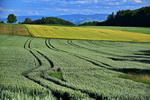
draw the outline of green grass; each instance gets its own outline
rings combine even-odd
[[[59,78],[57,79],[63,80],[62,73],[60,72],[49,72],[49,75],[52,77]]]
[[[148,84],[150,85],[150,75],[146,74],[142,75],[144,74],[126,74],[119,76],[122,78],[129,79],[139,82],[143,83]]]
[[[149,60],[150,54],[150,43],[123,42],[106,41],[90,40],[81,40],[63,39],[41,38],[22,36],[16,36],[13,34],[21,34],[20,32],[27,29],[23,26],[15,26],[7,25],[2,27],[0,32],[6,34],[0,34],[0,100],[61,100],[101,100],[105,99],[116,100],[143,100],[150,99],[150,77],[148,73],[150,72]],[[148,28],[143,28],[138,32],[146,33],[148,30]],[[134,31],[139,28],[128,28],[128,26],[125,30]],[[110,28],[108,27],[102,27],[105,28]],[[11,35],[4,35],[9,34]],[[120,29],[120,27],[117,28]]]
[[[102,98],[115,99],[132,99],[130,100],[139,99],[144,100],[148,98],[149,100],[150,89],[149,84],[133,81],[133,78],[123,78],[119,76],[127,70],[134,72],[139,71],[139,70],[144,73],[149,72],[150,69],[149,64],[149,57],[150,43],[143,43],[121,42],[117,42],[86,40],[72,40],[60,39],[38,38],[21,36],[17,36],[3,35],[0,34],[0,90],[1,88],[0,97],[2,100],[6,100],[9,98],[14,99],[23,98],[29,98],[26,100],[33,100],[31,99],[40,100],[47,100],[47,98],[54,100],[62,98],[64,100],[101,100]]]
[[[103,29],[107,29],[120,30],[124,31],[133,32],[141,33],[150,34],[150,28],[142,27],[126,27],[112,26],[81,26],[79,27],[90,28],[94,28]]]

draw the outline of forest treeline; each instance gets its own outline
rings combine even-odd
[[[106,21],[100,22],[96,21],[92,22],[89,22],[81,24],[81,26],[83,25],[87,26],[85,25],[90,26],[129,26],[144,27],[150,27],[150,6],[146,6],[148,7],[143,7],[139,9],[133,10],[120,10],[115,13],[117,14],[114,14],[114,12],[108,16]]]
[[[67,25],[76,25],[68,21],[55,17],[43,17],[40,19],[32,21],[30,18],[25,18],[25,21],[19,23],[22,24],[54,24]]]

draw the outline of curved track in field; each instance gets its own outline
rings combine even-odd
[[[67,53],[74,56],[78,58],[86,61],[92,63],[92,64],[103,68],[108,68],[113,66],[110,66],[110,65],[96,60],[91,58],[89,58],[85,56],[74,53],[67,51],[57,48],[56,48],[51,44],[50,39],[47,39],[45,43],[48,48],[52,50],[54,50],[60,52]]]
[[[120,49],[115,55],[115,51],[112,47],[111,50],[114,52],[109,52],[106,50],[105,52],[105,49],[109,48],[107,44],[102,44],[104,48],[98,47],[97,49],[96,45],[92,43],[94,41],[90,41],[66,40],[55,40],[46,38],[44,39],[40,39],[36,41],[34,37],[30,37],[32,38],[25,38],[25,44],[24,42],[20,43],[22,48],[22,43],[24,43],[23,47],[24,47],[25,51],[29,53],[31,57],[30,61],[31,60],[34,59],[33,61],[35,64],[35,66],[31,66],[31,69],[27,70],[25,70],[22,74],[24,77],[38,85],[42,86],[42,87],[52,91],[52,94],[58,99],[62,98],[62,100],[66,100],[64,96],[67,94],[68,98],[70,98],[69,95],[78,95],[75,93],[79,93],[81,95],[85,95],[89,97],[91,99],[101,100],[102,99],[102,95],[96,93],[100,91],[90,91],[90,88],[79,87],[75,85],[74,85],[68,80],[69,83],[66,81],[62,79],[62,80],[56,77],[50,76],[45,76],[48,75],[49,70],[53,72],[58,71],[58,67],[64,67],[64,70],[70,65],[73,64],[70,68],[69,70],[70,72],[74,71],[71,68],[72,67],[74,67],[76,72],[76,66],[81,66],[75,61],[80,61],[88,65],[83,65],[83,69],[86,66],[87,69],[93,68],[103,70],[103,69],[107,69],[113,71],[123,72],[125,70],[123,69],[115,69],[115,65],[111,65],[111,61],[110,63],[108,62],[107,64],[107,58],[109,62],[110,61],[114,60],[115,61],[130,61],[136,60],[135,55],[130,55],[130,59],[123,58],[120,53],[122,52],[127,48]],[[146,53],[148,54],[144,53],[145,59],[143,57],[143,61],[141,58],[141,62],[145,62],[149,64],[149,60],[146,58],[149,58],[149,53],[147,49]],[[18,43],[15,38],[15,43],[12,43],[11,47],[12,46],[18,45]],[[57,58],[58,59],[58,63],[63,59],[62,56],[65,60],[60,63],[62,64],[57,64]],[[64,66],[65,62],[71,63],[68,66]],[[9,40],[9,45],[10,45],[14,38]],[[51,60],[51,57],[54,57],[55,61]],[[64,72],[60,71],[61,75]],[[66,60],[65,57],[69,56]],[[55,63],[53,62],[56,62],[56,66],[55,68]],[[112,62],[116,64],[118,62]],[[41,46],[43,48],[38,48]],[[74,60],[72,60],[68,59],[70,58]],[[56,54],[56,58],[55,58],[55,54]],[[92,75],[94,74],[90,74],[88,75]],[[62,89],[66,89],[65,91]],[[17,48],[14,49],[18,49],[18,46]],[[83,82],[81,81],[82,82],[78,84],[80,84]],[[133,64],[136,65],[136,64],[137,63]],[[129,55],[128,53],[127,56]],[[138,55],[137,58],[138,60]],[[131,69],[126,69],[129,70]]]
[[[112,41],[108,41],[111,43],[109,44],[103,43],[99,44],[95,43],[91,40],[87,40],[87,42],[93,45],[105,47],[109,47],[110,49],[110,47],[115,48],[116,46],[119,47],[124,47],[122,45],[124,44],[120,44],[118,45],[117,43],[117,45]],[[113,45],[110,45],[111,44]],[[114,45],[115,45],[115,46],[114,47]]]
[[[40,67],[44,67],[43,63],[40,57],[39,56],[38,58],[39,54],[45,58],[45,61],[46,59],[49,63],[52,69],[54,66],[54,65],[52,61],[46,56],[44,54],[37,50],[32,49],[31,47],[31,43],[34,38],[30,38],[25,42],[24,47],[24,48],[30,52],[34,57],[38,63],[39,64],[35,64],[36,66],[36,67],[27,71],[21,74],[23,75],[23,76],[32,81],[42,86],[51,90],[53,94],[57,99],[62,98],[62,99],[62,100],[66,100],[64,99],[63,98],[65,97],[61,97],[60,93],[58,91],[57,93],[52,89],[48,86],[44,84],[38,80],[34,78],[32,78],[32,77],[27,74],[29,74],[33,72]],[[80,90],[65,84],[58,82],[60,81],[55,80],[52,78],[46,78],[43,76],[39,76],[39,77],[51,82],[59,86],[64,87],[70,89],[74,91],[80,91],[81,93],[85,93],[91,97],[91,98],[95,98],[90,96],[92,96],[92,93],[91,95],[87,93],[85,92],[87,91],[82,91]],[[52,46],[49,46],[46,41],[48,39],[45,39],[45,43],[47,47],[52,49]]]
[[[106,66],[112,67],[109,65],[101,62],[101,65],[97,63],[96,62],[96,61],[89,60],[89,58],[84,56],[83,56],[73,53],[60,49],[56,48],[51,44],[50,39],[45,39],[45,44],[49,49],[59,52],[67,53],[68,54],[74,56],[78,58],[86,61],[91,63],[96,66],[98,66],[104,68],[108,68]],[[103,96],[102,98],[102,95],[96,94],[98,95],[96,98],[95,93],[91,93],[85,90],[81,89],[78,88],[78,89],[74,87],[70,86],[66,84],[64,84],[58,81],[51,79],[53,78],[48,78],[42,77],[47,80],[52,81],[57,84],[65,87],[68,88],[79,91],[83,93],[89,94],[88,95],[92,98],[93,98],[97,100],[102,100]]]
[[[49,65],[52,69],[54,66],[54,65],[52,61],[45,55],[39,51],[31,48],[31,43],[34,38],[31,38],[27,40],[24,45],[24,48],[30,52],[35,58],[38,62],[38,66],[42,66],[43,64],[43,63],[40,57],[37,57],[40,55],[47,61],[49,62]]]
[[[78,45],[74,43],[73,44],[73,40],[69,40],[67,41],[69,45],[79,48],[86,50],[87,50],[97,53],[105,54],[105,55],[118,56],[118,55],[113,54],[100,51],[88,48]]]
[[[144,59],[136,59],[136,57],[132,58],[134,57],[130,58],[127,58],[126,56],[126,58],[120,55],[112,54],[113,53],[108,53],[101,51],[96,50],[89,48],[79,45],[78,45],[74,43],[73,44],[73,40],[68,40],[68,42],[67,40],[68,44],[72,45],[72,46],[86,50],[87,50],[100,54],[109,55],[110,56],[111,55],[113,57],[108,57],[106,58],[111,59],[115,61],[126,61],[137,62],[150,64],[150,60]],[[127,53],[131,53],[130,52],[125,50],[121,50],[121,52]],[[144,57],[138,56],[141,58],[146,58]],[[119,50],[118,52],[120,52]]]
[[[133,49],[140,48],[138,47],[142,48],[141,47],[141,46],[134,45],[134,42],[125,42],[119,43],[121,42],[106,41],[101,41],[101,43],[94,43],[97,41],[88,40],[86,41],[90,44],[88,45],[87,44],[83,44],[82,42],[79,44],[90,46],[89,45],[92,45],[93,47],[97,46],[100,47],[104,48],[103,47],[108,49],[109,48],[113,48],[111,50],[115,51],[114,50],[117,46],[117,49],[118,47],[117,52],[122,52],[120,53],[124,52],[122,53],[128,53],[132,52],[132,50],[123,48],[124,47],[129,46],[129,44],[134,46],[135,48]],[[147,49],[147,47],[142,47],[143,48]],[[142,42],[141,44],[143,44]]]

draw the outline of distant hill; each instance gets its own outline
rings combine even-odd
[[[101,14],[87,15],[78,14],[75,14],[71,15],[65,15],[57,16],[57,17],[71,22],[77,25],[87,22],[98,21],[102,21],[106,20],[109,14]]]
[[[87,22],[98,21],[103,21],[107,19],[108,14],[101,14],[87,15],[78,14],[74,14],[72,15],[68,15],[54,16],[62,19],[63,19],[67,21],[69,21],[77,25]],[[16,22],[23,22],[25,18],[31,18],[29,19],[34,20],[41,19],[43,17],[49,17],[47,16],[17,16],[17,20],[19,20]],[[7,22],[7,18],[0,18],[6,23]]]
[[[71,22],[64,20],[60,18],[54,17],[42,17],[41,19],[33,20],[29,19],[31,18],[26,18],[25,21],[24,21],[19,24],[51,24],[64,25],[71,25],[72,26],[73,25],[74,27],[75,24]]]

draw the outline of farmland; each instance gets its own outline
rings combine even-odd
[[[141,33],[150,34],[150,28],[142,27],[137,27],[139,28],[135,27],[125,27],[121,26],[123,27],[115,26],[83,26],[81,27],[88,28],[92,28],[105,29],[109,29],[118,30],[132,32]]]
[[[150,61],[150,50],[149,35],[147,34],[133,33],[130,37],[118,40],[119,37],[111,38],[107,39],[107,36],[101,40],[110,40],[108,41],[99,41],[100,37],[99,39],[96,35],[89,37],[90,32],[93,32],[93,34],[99,30],[93,28],[89,33],[89,30],[87,31],[88,35],[84,37],[85,32],[85,28],[76,28],[80,30],[80,32],[75,34],[76,30],[70,28],[69,27],[55,26],[51,27],[47,26],[34,26],[26,25],[29,32],[36,37],[0,34],[0,98],[3,100],[56,100],[61,98],[63,100],[99,100],[106,99],[115,100],[119,99],[132,100],[150,100],[150,86],[149,82],[144,82],[149,80],[150,66],[149,67]],[[145,77],[144,81],[135,80],[135,76]],[[81,31],[81,29],[84,34],[78,35]],[[71,35],[69,33],[73,30],[75,30]],[[55,28],[60,28],[56,32]],[[114,30],[110,30],[110,33],[115,31]],[[136,34],[139,36],[132,37]],[[137,41],[141,42],[133,42],[132,40]],[[58,33],[62,31],[63,34]],[[30,35],[27,33],[23,35]],[[109,31],[107,30],[100,30],[103,31]],[[121,30],[116,32],[122,32]],[[77,37],[81,37],[78,40]],[[126,41],[124,42],[118,42],[120,41]],[[64,27],[66,31],[63,30]],[[118,33],[116,36],[120,35]],[[23,28],[24,30],[27,28]],[[93,39],[89,38],[93,37]],[[141,38],[137,37],[140,36]],[[43,37],[45,38],[38,38]]]
[[[128,28],[128,30],[126,28],[124,29],[128,31],[114,30],[110,29],[89,28],[73,27],[56,26],[37,25],[26,25],[31,35],[36,37],[40,37],[55,38],[72,39],[76,39],[93,40],[99,40],[116,41],[121,41],[138,42],[150,42],[150,35],[148,34],[139,33],[133,32],[128,32],[129,29],[129,31],[132,29]],[[143,31],[144,30],[140,31],[143,32]]]
[[[4,34],[13,35],[22,35],[26,36],[30,35],[26,27],[23,25],[13,24],[15,25],[11,24],[13,25],[9,24],[0,24],[0,34]]]

